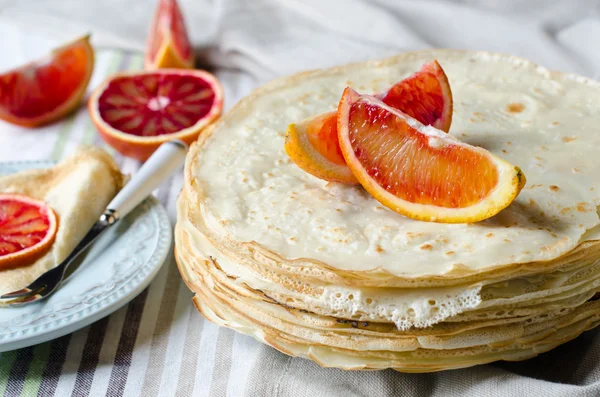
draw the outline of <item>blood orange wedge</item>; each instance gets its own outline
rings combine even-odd
[[[325,180],[357,185],[357,180],[346,165],[339,146],[337,132],[337,120],[336,111],[319,115],[289,126],[286,137],[285,150],[292,160],[301,168],[312,175]],[[447,77],[438,62],[434,60],[424,65],[421,70],[394,85],[386,92],[375,95],[386,104],[399,110],[427,125],[431,125],[448,133],[452,119],[452,110],[453,104],[451,91]]]
[[[426,126],[415,119],[387,105],[373,96],[362,96],[347,87],[338,107],[338,136],[341,150],[347,164],[361,184],[373,197],[392,210],[414,219],[447,223],[462,223],[475,222],[491,217],[510,204],[516,197],[525,183],[525,177],[519,168],[500,159],[484,149],[466,144],[431,126]]]
[[[194,52],[187,35],[185,24],[181,11],[176,0],[159,0],[159,1],[149,33],[145,61],[145,69],[149,70],[153,70],[161,68],[193,68],[194,64]]]
[[[93,92],[88,102],[88,109],[93,122],[104,140],[122,154],[144,161],[165,141],[179,139],[189,144],[196,140],[201,131],[220,115],[222,107],[222,89],[216,77],[204,70],[162,69],[155,71],[124,73],[113,75]]]
[[[58,225],[58,218],[54,211],[44,202],[32,199],[26,196],[14,194],[0,194],[0,269],[6,269],[30,265],[46,253],[51,248],[56,236]]]
[[[34,127],[51,122],[62,117],[79,105],[92,74],[94,63],[94,53],[89,41],[89,35],[54,50],[46,57],[0,75],[0,119],[15,124],[28,127]]]

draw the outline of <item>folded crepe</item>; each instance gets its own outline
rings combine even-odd
[[[26,286],[46,271],[62,262],[98,219],[110,201],[122,187],[125,180],[113,158],[103,150],[90,146],[82,146],[71,156],[65,159],[55,166],[45,169],[28,170],[5,176],[0,176],[0,192],[21,194],[46,202],[58,215],[59,225],[54,243],[49,251],[42,257],[28,266],[0,271],[0,294],[20,289]]]

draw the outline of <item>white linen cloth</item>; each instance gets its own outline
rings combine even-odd
[[[572,342],[532,360],[519,363],[500,363],[441,373],[417,375],[390,371],[358,372],[324,369],[309,361],[286,356],[247,337],[212,325],[196,313],[190,300],[191,294],[182,283],[171,259],[143,296],[104,320],[61,340],[65,350],[54,373],[47,362],[38,393],[50,389],[57,395],[72,395],[348,396],[600,396],[600,333],[592,330]],[[254,88],[275,77],[307,69],[327,67],[353,61],[385,57],[402,51],[441,47],[504,52],[526,57],[548,68],[600,78],[600,0],[416,1],[358,0],[179,0],[201,66],[215,71],[225,86],[225,104],[227,109]],[[114,50],[143,51],[155,0],[0,0],[0,70],[15,66],[41,55],[54,45],[91,30],[94,44],[100,53],[91,89],[110,71],[108,64]],[[0,122],[0,161],[58,158],[69,153],[79,141],[101,142],[93,136],[84,111],[75,116],[74,132],[67,136],[61,123],[30,132]],[[9,359],[0,355],[0,386],[9,395],[25,393],[26,388],[13,379],[18,361],[30,371],[35,362],[35,349],[32,358],[22,348],[4,381],[2,361]],[[159,197],[175,221],[174,200],[181,186],[180,174],[159,190]],[[141,67],[141,55],[128,53],[127,67]],[[139,167],[134,160],[118,158],[126,173]],[[138,328],[128,333],[130,317],[138,313]],[[119,352],[123,343],[132,347],[124,362]],[[98,355],[91,356],[82,349],[97,344]],[[45,389],[51,376],[57,378],[55,388]]]

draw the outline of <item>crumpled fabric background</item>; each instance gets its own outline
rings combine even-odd
[[[86,395],[310,396],[600,396],[600,331],[591,331],[552,352],[522,363],[500,363],[435,374],[401,374],[393,371],[351,372],[321,368],[312,362],[286,356],[251,339],[205,321],[192,307],[191,294],[181,281],[171,257],[150,287],[128,305],[107,318],[68,336],[37,346],[0,355],[0,395]],[[383,57],[404,51],[440,47],[495,51],[523,56],[549,68],[600,78],[600,0],[471,0],[439,1],[345,0],[180,0],[200,65],[215,72],[224,83],[227,109],[257,86],[277,76],[349,62]],[[90,89],[115,70],[140,68],[147,30],[155,5],[155,0],[0,0],[0,70],[38,57],[54,45],[91,30],[98,53],[96,69]],[[32,132],[0,123],[0,161],[31,159],[59,159],[71,152],[79,142],[102,144],[83,110],[64,121]],[[160,188],[156,193],[175,221],[175,200],[183,178],[178,174]],[[140,164],[117,155],[117,160],[125,172],[134,172]]]

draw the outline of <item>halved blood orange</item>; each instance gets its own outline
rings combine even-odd
[[[92,74],[94,63],[94,53],[89,41],[89,36],[85,36],[73,42],[56,49],[46,57],[0,75],[0,119],[15,124],[28,127],[34,127],[51,122],[62,117],[79,105]]]
[[[30,265],[50,250],[55,239],[58,228],[58,219],[56,214],[45,202],[36,200],[23,195],[15,194],[0,194],[0,269],[7,269]]]
[[[145,59],[145,69],[150,70],[165,68],[193,68],[194,64],[194,52],[188,38],[184,20],[180,9],[176,0],[160,0],[157,7],[149,33]]]
[[[122,73],[114,75],[108,79],[93,92],[88,102],[88,110],[93,122],[104,140],[122,154],[144,161],[165,141],[179,139],[189,144],[196,140],[201,131],[220,115],[222,108],[222,89],[216,77],[209,73],[201,70],[163,69],[154,71]]]
[[[321,179],[351,184],[358,184],[357,180],[346,165],[339,146],[337,132],[337,118],[336,111],[319,115],[289,126],[286,136],[285,150],[292,160],[305,171]],[[451,91],[447,77],[438,62],[434,60],[426,64],[417,72],[392,86],[389,90],[376,96],[388,105],[401,111],[427,125],[431,125],[448,133],[451,124],[453,103]]]
[[[415,119],[387,105],[373,96],[361,95],[347,87],[338,107],[338,137],[342,153],[348,166],[364,188],[376,199],[389,208],[410,218],[421,220],[448,223],[460,223],[475,222],[491,217],[510,204],[516,197],[525,183],[525,177],[519,168],[504,161],[482,148],[471,146],[431,126],[426,126]]]

